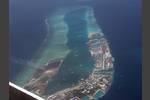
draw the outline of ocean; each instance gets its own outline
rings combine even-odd
[[[88,0],[88,2],[79,0],[75,1],[65,0],[60,1],[56,0],[46,0],[42,1],[32,0],[10,0],[10,39],[11,45],[10,49],[11,51],[11,55],[10,60],[14,59],[17,60],[21,59],[25,63],[31,59],[39,47],[47,32],[45,23],[44,22],[45,18],[54,11],[55,8],[63,6],[74,5],[78,4],[91,5],[93,6],[95,12],[95,16],[99,25],[102,29],[105,36],[109,43],[112,54],[115,59],[115,71],[114,80],[112,86],[107,94],[99,100],[141,100],[141,69],[142,65],[141,60],[141,50],[142,52],[141,45],[141,0],[124,0],[126,1],[114,0]],[[23,67],[19,64],[15,62],[11,61],[12,66],[10,68],[10,81],[13,81],[18,74],[19,71],[22,71]]]

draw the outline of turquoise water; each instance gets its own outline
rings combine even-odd
[[[47,91],[48,94],[54,93],[55,92],[72,86],[78,83],[80,79],[83,79],[88,78],[89,75],[92,71],[94,67],[94,61],[91,57],[87,44],[86,44],[88,40],[88,34],[87,27],[86,16],[87,8],[82,8],[80,9],[79,9],[71,11],[70,12],[65,14],[64,19],[65,22],[68,26],[68,30],[69,28],[67,35],[68,40],[67,44],[68,48],[69,46],[70,52],[65,59],[63,64],[60,69],[58,73],[53,79],[53,81],[49,82],[49,87]]]

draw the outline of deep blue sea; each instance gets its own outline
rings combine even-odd
[[[89,5],[93,6],[95,13],[96,18],[99,24],[103,31],[106,38],[109,42],[112,53],[115,59],[115,70],[114,81],[110,90],[101,100],[141,100],[141,69],[142,65],[141,60],[141,21],[141,0],[83,0],[44,0],[10,0],[10,27],[11,57],[9,58],[18,60],[19,59],[26,61],[30,60],[40,45],[42,41],[46,35],[46,26],[44,22],[44,19],[53,12],[55,8],[63,6],[74,5]],[[20,65],[16,66],[17,63],[11,62],[12,65],[10,69],[10,81],[23,69]]]

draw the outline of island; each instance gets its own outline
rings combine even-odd
[[[93,8],[89,6],[74,6],[76,7],[65,8],[65,7],[55,11],[56,12],[45,20],[46,26],[47,24],[48,33],[36,55],[32,60],[36,63],[34,68],[29,68],[25,69],[25,72],[20,75],[17,80],[18,84],[22,85],[25,89],[38,95],[42,97],[46,100],[95,100],[100,97],[104,96],[110,88],[113,81],[114,67],[113,62],[114,64],[114,59],[112,55],[111,56],[111,51],[109,47],[109,43],[105,37],[102,31],[97,23],[94,13]],[[72,82],[68,81],[72,78]],[[79,61],[73,61],[77,59]]]

